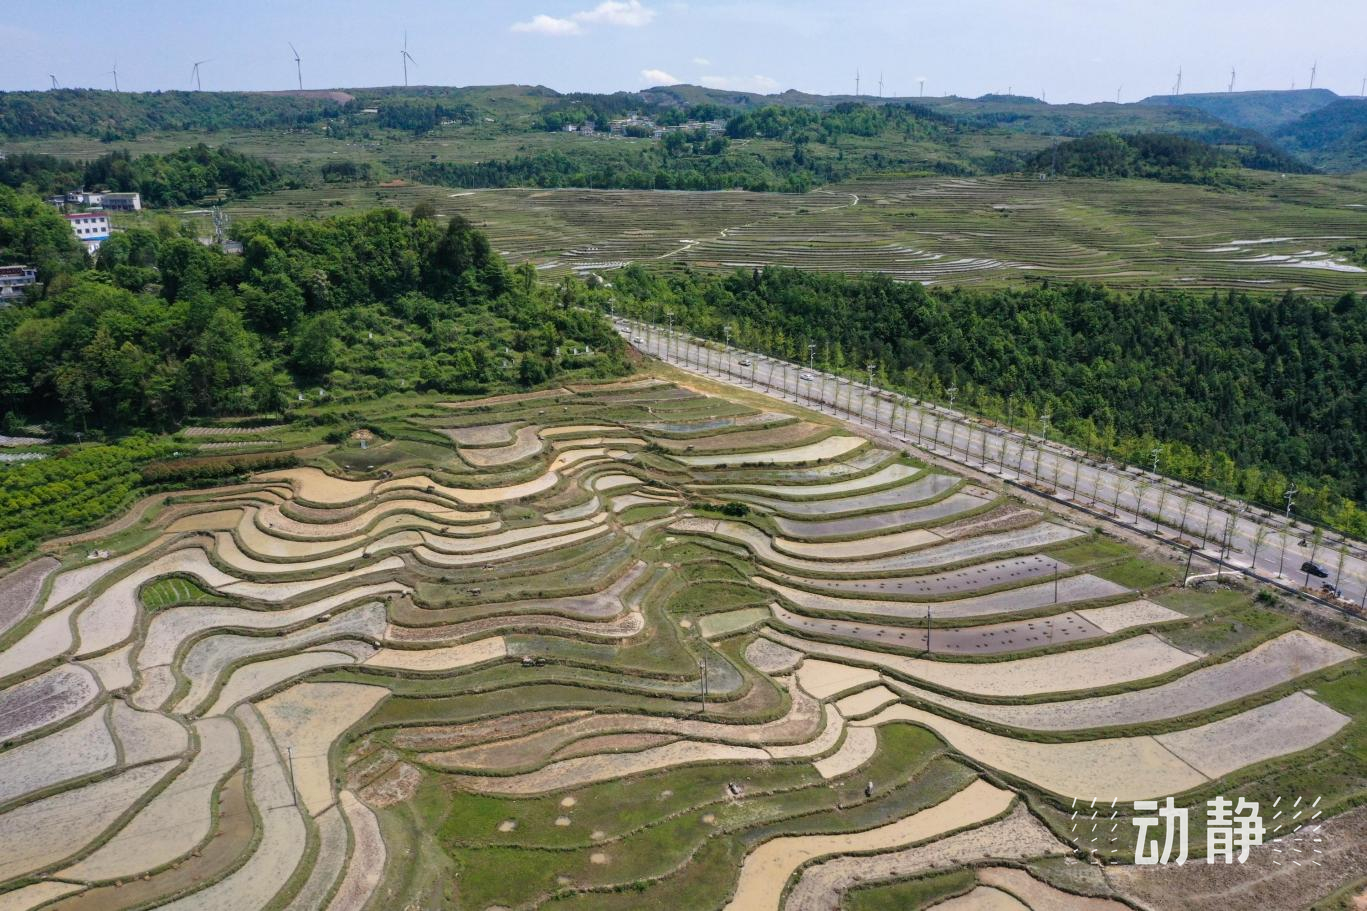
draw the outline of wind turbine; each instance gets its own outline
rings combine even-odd
[[[1173,91],[1173,95],[1180,95],[1182,80],[1182,70],[1180,65]]]
[[[192,73],[192,77],[195,82],[197,91],[202,91],[202,86],[200,78],[200,69],[201,65],[212,61],[212,59],[205,59],[207,60],[198,61],[193,64]]]
[[[1367,98],[1367,77],[1364,77],[1360,91],[1360,97]]]
[[[59,88],[55,75],[49,73],[49,77],[51,81],[51,89],[55,90]]]
[[[1232,67],[1230,80],[1228,88],[1228,92],[1232,93],[1234,89],[1236,76],[1236,71],[1234,67]]]
[[[880,70],[878,85],[879,87],[878,92],[880,99],[883,94],[883,74]]]
[[[302,79],[301,60],[300,56],[292,43],[287,42],[289,45],[294,55],[294,62],[296,63],[296,67],[299,89],[302,90]]]
[[[113,76],[114,85],[114,89],[117,94],[120,90],[119,88],[117,68],[117,59],[115,59],[112,70],[109,73]]]
[[[1310,78],[1309,88],[1313,90],[1317,71],[1317,60],[1312,66]]]
[[[855,80],[856,82],[856,91],[855,95],[857,99],[861,95],[860,88],[860,72],[857,67]]]
[[[926,81],[925,78],[919,78],[919,96],[924,98],[924,86]]]
[[[1123,88],[1123,84],[1117,87],[1116,94],[1116,103],[1119,104],[1121,103],[1121,92]]]
[[[416,60],[411,56],[407,50],[407,34],[405,29],[404,36],[404,46],[401,54],[404,70],[404,86],[408,87],[408,78],[407,67],[411,61],[416,68]]]

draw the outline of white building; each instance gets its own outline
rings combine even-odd
[[[8,266],[0,266],[0,303],[7,303],[13,300],[23,297],[28,287],[36,283],[36,269],[23,265],[12,265]]]
[[[140,211],[142,207],[139,192],[107,192],[102,195],[101,205],[107,210],[128,211]]]
[[[97,207],[102,204],[103,194],[96,192],[90,192],[83,190],[71,191],[66,194],[66,202],[69,204]]]
[[[96,252],[103,240],[108,239],[110,232],[110,226],[108,214],[103,211],[92,211],[92,212],[69,214],[63,216],[71,226],[77,238],[85,245],[87,252],[92,254]]]

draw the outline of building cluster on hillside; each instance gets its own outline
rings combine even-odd
[[[111,227],[110,211],[134,212],[142,210],[141,195],[136,192],[103,192],[80,189],[48,197],[46,201],[59,209],[88,253],[94,254],[109,236]]]
[[[691,121],[676,125],[660,125],[650,118],[639,114],[632,114],[626,117],[615,119],[608,123],[608,131],[611,136],[635,136],[644,139],[647,135],[653,139],[660,139],[668,132],[694,132],[705,129],[710,135],[717,135],[725,132],[725,122],[721,120],[707,121]],[[561,128],[565,132],[579,133],[581,135],[595,135],[599,132],[591,120],[581,124],[566,124]]]

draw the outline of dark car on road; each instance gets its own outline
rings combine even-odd
[[[1302,571],[1319,578],[1328,578],[1329,572],[1313,561],[1306,560],[1301,567]]]

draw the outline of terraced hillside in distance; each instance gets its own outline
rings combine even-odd
[[[232,204],[234,217],[285,217],[383,205],[408,209],[426,200],[441,214],[464,216],[482,228],[509,260],[531,262],[546,273],[606,271],[635,261],[664,268],[681,264],[717,270],[775,265],[827,271],[884,273],[898,280],[957,285],[1002,284],[1023,280],[1086,280],[1122,288],[1150,286],[1304,290],[1329,294],[1367,288],[1367,181],[1358,176],[1270,175],[1245,172],[1251,185],[1238,191],[1140,180],[1037,179],[1029,177],[938,177],[855,181],[801,194],[603,190],[458,190],[423,186],[286,190]]]
[[[0,583],[0,907],[3,911],[503,909],[781,909],[978,908],[1075,909],[1279,907],[1316,900],[1367,876],[1367,666],[1351,628],[1316,623],[1237,585],[1182,586],[1182,564],[1026,502],[985,477],[964,477],[777,400],[686,379],[661,365],[628,380],[455,402],[416,397],[358,404],[357,421],[382,420],[389,438],[361,430],[324,445],[302,424],[186,433],[186,447],[294,448],[303,463],[223,486],[157,494],[96,533],[55,541]],[[1192,853],[1204,854],[1203,802],[1217,795],[1255,799],[1267,810],[1269,840],[1232,879],[1224,867],[1134,868],[1133,800],[1173,796],[1193,810]],[[804,218],[861,218],[877,209],[862,195],[859,209],[814,205]]]

